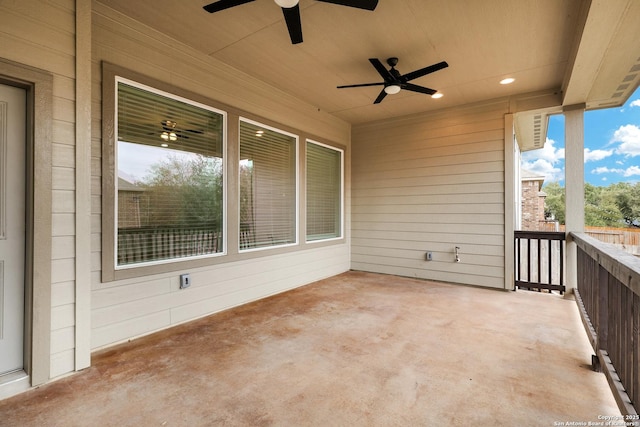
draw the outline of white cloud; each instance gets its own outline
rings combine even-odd
[[[591,171],[592,174],[618,174],[627,177],[638,175],[640,175],[640,167],[636,166],[631,166],[626,169],[611,168],[605,167],[599,167],[592,170]]]
[[[624,176],[627,177],[638,175],[640,175],[640,167],[636,166],[630,166],[630,167],[626,169],[623,173]]]
[[[543,148],[536,150],[526,152],[522,154],[522,167],[537,174],[544,176],[546,181],[559,181],[564,179],[563,169],[555,166],[565,158],[565,151],[563,148],[559,149],[555,148],[555,141],[547,138],[546,142]]]
[[[549,181],[554,182],[563,180],[564,178],[563,170],[554,166],[551,162],[543,159],[538,159],[531,162],[523,162],[523,168],[532,172],[538,175],[545,177],[545,181]]]
[[[619,142],[620,144],[616,150],[616,153],[622,155],[635,157],[640,155],[640,127],[630,124],[622,126],[615,131],[611,142]]]
[[[606,158],[612,155],[613,154],[613,150],[590,150],[589,148],[585,148],[584,153],[584,161],[585,163],[591,161],[598,161]]]
[[[611,169],[607,167],[599,167],[592,170],[591,173],[595,174],[599,174],[612,173],[620,174],[624,173],[624,169]]]
[[[528,151],[523,153],[522,157],[524,161],[531,161],[539,159],[542,159],[554,164],[561,160],[565,158],[565,152],[564,148],[558,149],[555,148],[555,141],[551,139],[547,138],[543,148],[536,150]]]
[[[630,103],[631,108],[632,107],[640,107],[640,99],[637,99],[633,101]]]

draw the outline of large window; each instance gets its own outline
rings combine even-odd
[[[193,92],[105,62],[103,66],[102,99],[102,163],[101,246],[102,280],[106,282],[217,265],[255,257],[260,254],[293,252],[315,242],[340,243],[344,237],[344,151],[331,144],[302,139],[303,147],[296,131],[271,123],[267,124],[256,118],[248,119],[243,112],[210,99],[204,94]],[[238,169],[237,175],[228,180],[227,165],[230,157]],[[301,179],[306,184],[303,189],[298,185]],[[307,174],[300,177],[301,168]]]
[[[242,119],[240,123],[240,237],[240,250],[246,250],[293,244],[297,242],[297,180],[296,159],[298,137],[257,123]]]
[[[117,79],[116,211],[116,267],[125,267],[185,258],[209,256],[223,252],[224,210],[224,168],[223,155],[225,114],[206,106],[123,79]]]
[[[307,228],[306,235],[307,241],[313,241],[333,239],[342,237],[343,152],[341,150],[311,141],[307,141],[306,148],[306,218]]]

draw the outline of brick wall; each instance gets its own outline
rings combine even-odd
[[[542,224],[545,220],[544,211],[544,194],[540,192],[540,187],[541,181],[533,180],[522,180],[522,230],[537,231],[542,230]]]

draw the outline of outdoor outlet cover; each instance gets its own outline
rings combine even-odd
[[[180,288],[183,289],[188,288],[191,284],[190,275],[188,274],[181,274],[180,277]]]
[[[433,256],[432,252],[426,252],[426,260],[428,261],[432,261],[433,257]]]

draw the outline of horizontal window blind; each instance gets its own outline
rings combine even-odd
[[[250,249],[296,243],[296,137],[246,121],[240,121],[240,249]]]
[[[341,237],[342,223],[342,151],[307,141],[306,148],[306,205],[307,241],[313,241]]]
[[[223,188],[224,184],[223,157],[224,115],[219,112],[118,81],[117,128],[117,245],[116,252],[117,266],[154,262],[219,253],[223,251]]]

